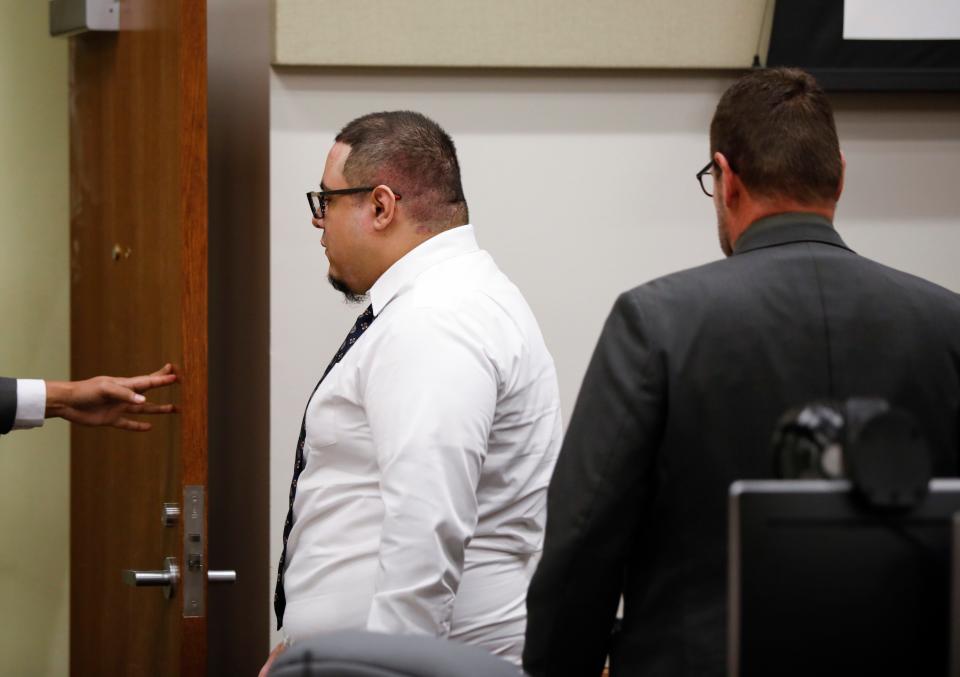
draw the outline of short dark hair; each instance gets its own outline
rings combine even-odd
[[[340,131],[335,140],[351,147],[344,166],[344,177],[354,185],[387,185],[401,195],[402,204],[416,222],[440,229],[468,223],[469,214],[461,183],[460,170],[454,144],[451,138],[437,123],[420,113],[409,111],[392,111],[367,114],[350,122]]]
[[[711,155],[720,151],[749,190],[765,197],[787,197],[802,203],[816,203],[835,199],[842,181],[842,163],[832,110],[824,92],[811,75],[799,69],[772,68],[754,70],[740,78],[724,92],[717,106],[710,128]]]

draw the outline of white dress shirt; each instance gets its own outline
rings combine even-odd
[[[42,426],[45,418],[46,398],[46,388],[45,381],[37,379],[17,379],[17,404],[14,423],[11,429],[24,429]]]
[[[314,393],[306,411],[305,467],[298,481],[292,527],[287,546],[285,629],[292,640],[345,627],[392,633],[424,633],[479,645],[519,664],[526,620],[525,594],[542,546],[547,487],[561,442],[561,416],[555,367],[531,310],[518,290],[479,246],[469,224],[438,234],[408,253],[381,276],[370,291],[375,320]]]

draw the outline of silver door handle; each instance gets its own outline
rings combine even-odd
[[[125,584],[135,587],[161,587],[170,585],[176,583],[176,576],[172,573],[160,571],[149,571],[125,570],[123,573]]]
[[[124,583],[133,587],[163,587],[164,596],[169,600],[174,597],[180,576],[176,558],[167,556],[164,561],[164,570],[156,571],[124,570],[122,574]]]
[[[159,587],[176,584],[178,577],[175,573],[163,571],[148,571],[124,570],[124,582],[133,587]],[[234,583],[238,580],[236,572],[231,570],[210,570],[208,574],[208,582],[213,583]]]
[[[233,570],[208,570],[208,583],[235,583],[237,580],[237,573]]]
[[[164,596],[169,599],[173,598],[176,593],[176,589],[180,579],[180,571],[175,557],[166,557],[165,562],[165,568],[161,571],[124,570],[122,574],[124,583],[133,587],[163,587]],[[237,582],[237,574],[235,570],[207,570],[208,582],[214,584],[233,583]]]

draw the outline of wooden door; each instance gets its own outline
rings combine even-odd
[[[171,398],[181,409],[180,415],[154,422],[153,432],[137,435],[109,429],[73,428],[71,467],[71,586],[70,662],[72,675],[198,675],[206,671],[206,615],[185,613],[181,585],[172,599],[166,599],[160,588],[134,588],[123,583],[122,570],[161,570],[168,555],[184,570],[184,523],[165,528],[160,522],[164,503],[183,504],[184,487],[207,485],[207,246],[206,3],[202,0],[123,0],[118,34],[88,33],[70,38],[71,326],[72,377],[83,378],[102,373],[125,375],[152,371],[168,361],[175,363],[181,383],[152,397],[162,401]],[[206,511],[198,513],[204,534],[202,566],[206,569]]]

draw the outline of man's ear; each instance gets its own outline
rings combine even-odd
[[[739,178],[731,168],[727,159],[722,152],[715,152],[713,159],[715,164],[719,171],[719,176],[715,178],[715,191],[720,191],[724,205],[728,210],[734,208],[740,199],[743,186]]]
[[[384,185],[379,185],[371,192],[371,207],[374,212],[374,229],[382,231],[386,229],[394,220],[396,216],[397,204],[397,197],[389,187]]]

